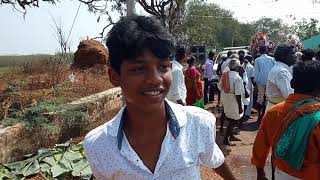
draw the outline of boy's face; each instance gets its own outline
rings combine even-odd
[[[171,85],[172,77],[171,64],[169,58],[160,59],[153,55],[150,50],[145,50],[141,56],[135,59],[128,60],[123,62],[120,69],[120,74],[110,68],[109,73],[110,81],[116,86],[120,86],[122,89],[124,97],[127,105],[132,105],[138,108],[148,109],[157,108],[162,105]]]

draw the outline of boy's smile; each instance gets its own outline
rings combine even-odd
[[[171,84],[172,78],[171,64],[169,58],[161,59],[155,56],[150,50],[146,49],[138,58],[127,60],[122,63],[120,70],[120,74],[115,72],[114,70],[111,70],[110,79],[113,84],[117,86],[121,86],[127,105],[133,105],[142,108],[146,110],[150,108],[155,104],[157,108],[161,104],[162,104],[169,90]]]

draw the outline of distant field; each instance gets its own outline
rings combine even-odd
[[[10,67],[0,67],[0,74],[7,72],[10,70]]]
[[[12,67],[16,65],[21,65],[19,64],[25,63],[37,61],[46,59],[51,58],[53,58],[57,55],[52,55],[41,54],[37,55],[32,55],[14,56],[0,56],[0,72],[2,68],[3,69],[7,69],[8,67]],[[73,55],[71,55],[69,56],[72,58]]]
[[[24,63],[28,62],[37,61],[43,59],[49,58],[50,57],[54,57],[54,55],[28,55],[26,56],[0,56],[0,68],[6,67],[10,67]]]

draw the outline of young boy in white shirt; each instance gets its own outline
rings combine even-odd
[[[169,58],[174,52],[174,44],[170,35],[157,19],[150,17],[135,16],[122,18],[109,32],[106,44],[109,50],[110,58],[110,66],[109,73],[110,81],[116,86],[121,86],[126,104],[112,120],[94,129],[85,137],[84,146],[89,164],[96,179],[173,179],[201,179],[200,172],[200,163],[212,168],[218,174],[225,179],[235,179],[228,167],[224,162],[224,156],[215,142],[215,117],[210,113],[199,108],[184,106],[167,101],[165,98],[169,90],[172,79],[171,65]]]

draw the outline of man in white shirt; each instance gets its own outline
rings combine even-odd
[[[231,50],[227,52],[227,60],[224,61],[221,65],[221,72],[223,73],[224,71],[228,71],[230,70],[228,66],[229,66],[230,60],[234,58],[235,59],[239,59],[239,55],[234,51]],[[224,129],[224,124],[226,117],[224,112],[222,112],[220,116],[220,135],[223,135],[224,130],[223,127]],[[223,92],[221,90],[220,92],[220,100],[222,103],[223,105],[223,94],[222,96]],[[219,83],[221,81],[221,77],[220,79]]]
[[[208,54],[208,58],[205,63],[204,72],[204,104],[206,104],[210,101],[214,101],[214,81],[213,83],[214,75],[214,70],[213,65],[214,67],[214,61],[215,53],[212,51],[211,50]],[[209,93],[209,98],[208,95],[208,91]]]
[[[183,67],[182,64],[185,63],[186,59],[185,48],[183,47],[179,47],[177,50],[175,58],[176,59],[171,62],[172,64],[172,74],[173,78],[171,86],[169,92],[167,96],[167,99],[175,103],[181,104],[182,105],[186,105],[186,94],[187,92],[185,84],[185,79],[183,71]]]
[[[274,55],[276,60],[276,64],[271,70],[269,74],[267,83],[266,92],[267,99],[268,101],[266,110],[270,109],[273,105],[277,104],[285,100],[289,95],[289,94],[294,93],[294,91],[291,87],[291,86],[290,82],[292,78],[292,74],[290,73],[290,69],[289,67],[294,64],[294,47],[290,45],[285,45],[283,44],[278,46]]]
[[[250,94],[250,101],[248,105],[246,110],[245,111],[245,119],[243,120],[247,120],[250,117],[252,108],[253,106],[253,89],[255,85],[256,87],[254,80],[254,72],[255,74],[254,66],[251,64],[253,59],[251,55],[247,55],[244,57],[244,61],[243,66],[244,67],[247,74],[248,81],[247,88]]]
[[[226,145],[234,146],[236,144],[234,144],[229,141],[238,141],[239,139],[234,136],[233,133],[234,126],[236,125],[238,120],[240,120],[243,115],[243,110],[244,106],[243,101],[245,93],[243,81],[239,74],[238,70],[241,65],[240,66],[240,61],[237,59],[231,59],[229,65],[229,67],[230,71],[224,71],[224,73],[219,83],[218,84],[218,88],[220,89],[221,93],[221,99],[223,104],[224,110],[225,115],[228,121],[228,125],[224,138],[223,143]]]
[[[223,62],[221,66],[221,70],[222,72],[225,71],[225,70],[229,65],[230,60],[233,58],[239,59],[239,55],[235,52],[237,51],[230,51],[232,50],[228,51],[227,56],[227,60]]]

